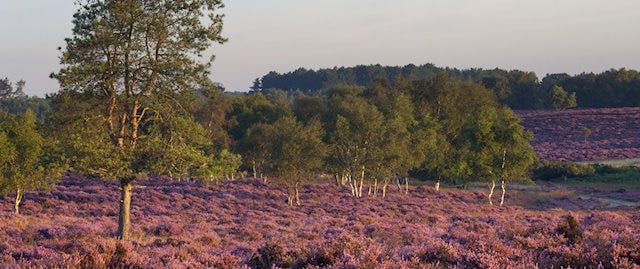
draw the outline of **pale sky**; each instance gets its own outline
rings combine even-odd
[[[367,64],[397,65],[433,63],[438,66],[516,69],[537,72],[539,79],[548,73],[600,72],[613,68],[626,68],[640,70],[640,1],[636,0],[346,0],[228,0],[222,13],[226,14],[224,34],[230,41],[221,46],[217,45],[210,50],[217,56],[212,71],[212,79],[225,85],[228,91],[247,90],[254,79],[270,71],[287,72],[302,67],[315,69]],[[64,45],[63,39],[71,34],[71,20],[76,8],[73,0],[0,0],[0,77],[14,81],[26,79],[26,94],[39,96],[59,90],[57,82],[48,78],[49,73],[59,70],[57,47]]]

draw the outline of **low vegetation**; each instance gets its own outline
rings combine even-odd
[[[131,241],[123,242],[114,238],[118,212],[117,197],[117,183],[76,177],[66,177],[49,193],[31,193],[26,195],[22,215],[15,217],[9,209],[12,202],[8,196],[0,200],[0,267],[28,267],[32,266],[101,268],[110,267],[157,267],[270,268],[274,265],[281,268],[440,268],[444,267],[505,268],[511,267],[528,268],[576,268],[600,266],[604,268],[631,268],[640,262],[640,216],[637,206],[619,206],[612,208],[592,198],[588,199],[579,194],[584,188],[568,191],[559,186],[546,188],[544,196],[534,196],[542,192],[523,185],[503,207],[486,207],[486,192],[446,189],[436,192],[431,186],[409,187],[409,196],[395,186],[389,189],[385,200],[368,197],[353,199],[348,186],[341,187],[328,183],[303,185],[300,192],[303,206],[292,208],[285,203],[287,189],[255,179],[243,179],[205,186],[190,182],[178,182],[160,178],[139,181],[132,204],[132,220]],[[627,190],[629,198],[638,201],[640,193]]]

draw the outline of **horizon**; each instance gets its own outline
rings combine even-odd
[[[223,35],[230,40],[222,45],[214,44],[211,50],[216,56],[211,72],[212,80],[223,84],[228,91],[247,91],[254,80],[272,71],[284,73],[301,68],[316,70],[326,68],[379,64],[385,66],[395,66],[433,64],[439,67],[466,69],[472,68],[534,71],[540,80],[545,74],[562,73],[573,75],[584,73],[599,73],[613,69],[640,69],[640,36],[634,34],[640,26],[640,2],[629,0],[616,0],[604,2],[595,0],[538,1],[529,3],[515,3],[504,0],[488,0],[481,3],[466,1],[453,3],[442,0],[431,1],[403,0],[391,3],[382,0],[352,1],[329,0],[318,4],[288,0],[261,1],[251,0],[242,2],[230,2],[219,12],[225,15]],[[8,2],[0,12],[0,24],[20,26],[8,28],[0,45],[0,77],[15,82],[21,79],[26,81],[25,93],[31,96],[42,96],[58,91],[58,83],[47,75],[58,70],[60,52],[55,48],[64,46],[64,38],[71,36],[72,16],[76,9],[72,1],[23,0]]]

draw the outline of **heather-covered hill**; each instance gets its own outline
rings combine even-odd
[[[635,158],[640,157],[640,107],[627,108],[583,109],[552,111],[518,111],[517,113],[522,119],[521,123],[526,130],[533,132],[534,138],[532,145],[539,158],[546,160],[561,161],[588,161]],[[588,128],[591,132],[586,141],[582,132],[583,128]]]
[[[99,268],[110,267],[139,268],[206,268],[270,267],[318,268],[438,268],[456,265],[462,268],[545,268],[571,265],[575,267],[629,267],[640,264],[640,213],[638,206],[630,204],[615,208],[579,194],[576,190],[558,189],[553,186],[529,187],[522,186],[507,197],[507,207],[489,206],[484,191],[446,190],[438,192],[427,186],[411,188],[408,196],[392,187],[386,199],[368,197],[354,198],[347,189],[328,184],[312,184],[301,189],[302,207],[290,207],[285,203],[286,192],[280,187],[250,179],[225,182],[219,186],[202,186],[194,183],[156,181],[140,181],[132,205],[132,243],[121,243],[114,239],[117,216],[117,184],[67,177],[49,194],[26,194],[21,216],[13,216],[10,197],[0,199],[0,267],[27,267],[31,266]],[[628,199],[638,201],[638,193],[621,192]],[[578,223],[567,219],[568,214],[576,217]],[[540,191],[541,187],[546,195],[538,197]]]

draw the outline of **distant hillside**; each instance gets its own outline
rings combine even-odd
[[[584,108],[625,107],[640,106],[640,73],[634,70],[614,69],[599,74],[585,73],[573,76],[564,73],[556,74],[550,74],[539,80],[535,73],[517,70],[489,69],[472,68],[468,69],[444,68],[431,64],[417,65],[410,64],[403,66],[362,65],[352,67],[338,67],[314,70],[301,68],[294,71],[281,74],[276,72],[271,72],[255,80],[253,90],[279,89],[287,92],[300,91],[306,94],[312,94],[339,84],[357,85],[364,87],[371,84],[375,79],[381,79],[392,83],[399,78],[415,80],[429,79],[439,73],[444,72],[457,79],[477,82],[494,91],[501,103],[505,104],[514,109],[543,109],[552,107],[552,86],[561,86],[568,94],[575,93],[577,98],[577,107]]]
[[[559,161],[589,161],[612,160],[635,158],[640,158],[640,108],[615,108],[613,109],[582,109],[558,111],[517,111],[516,113],[523,118],[521,124],[527,130],[533,132],[535,138],[531,143],[539,158],[546,160]],[[586,139],[582,131],[585,127],[591,132]]]

